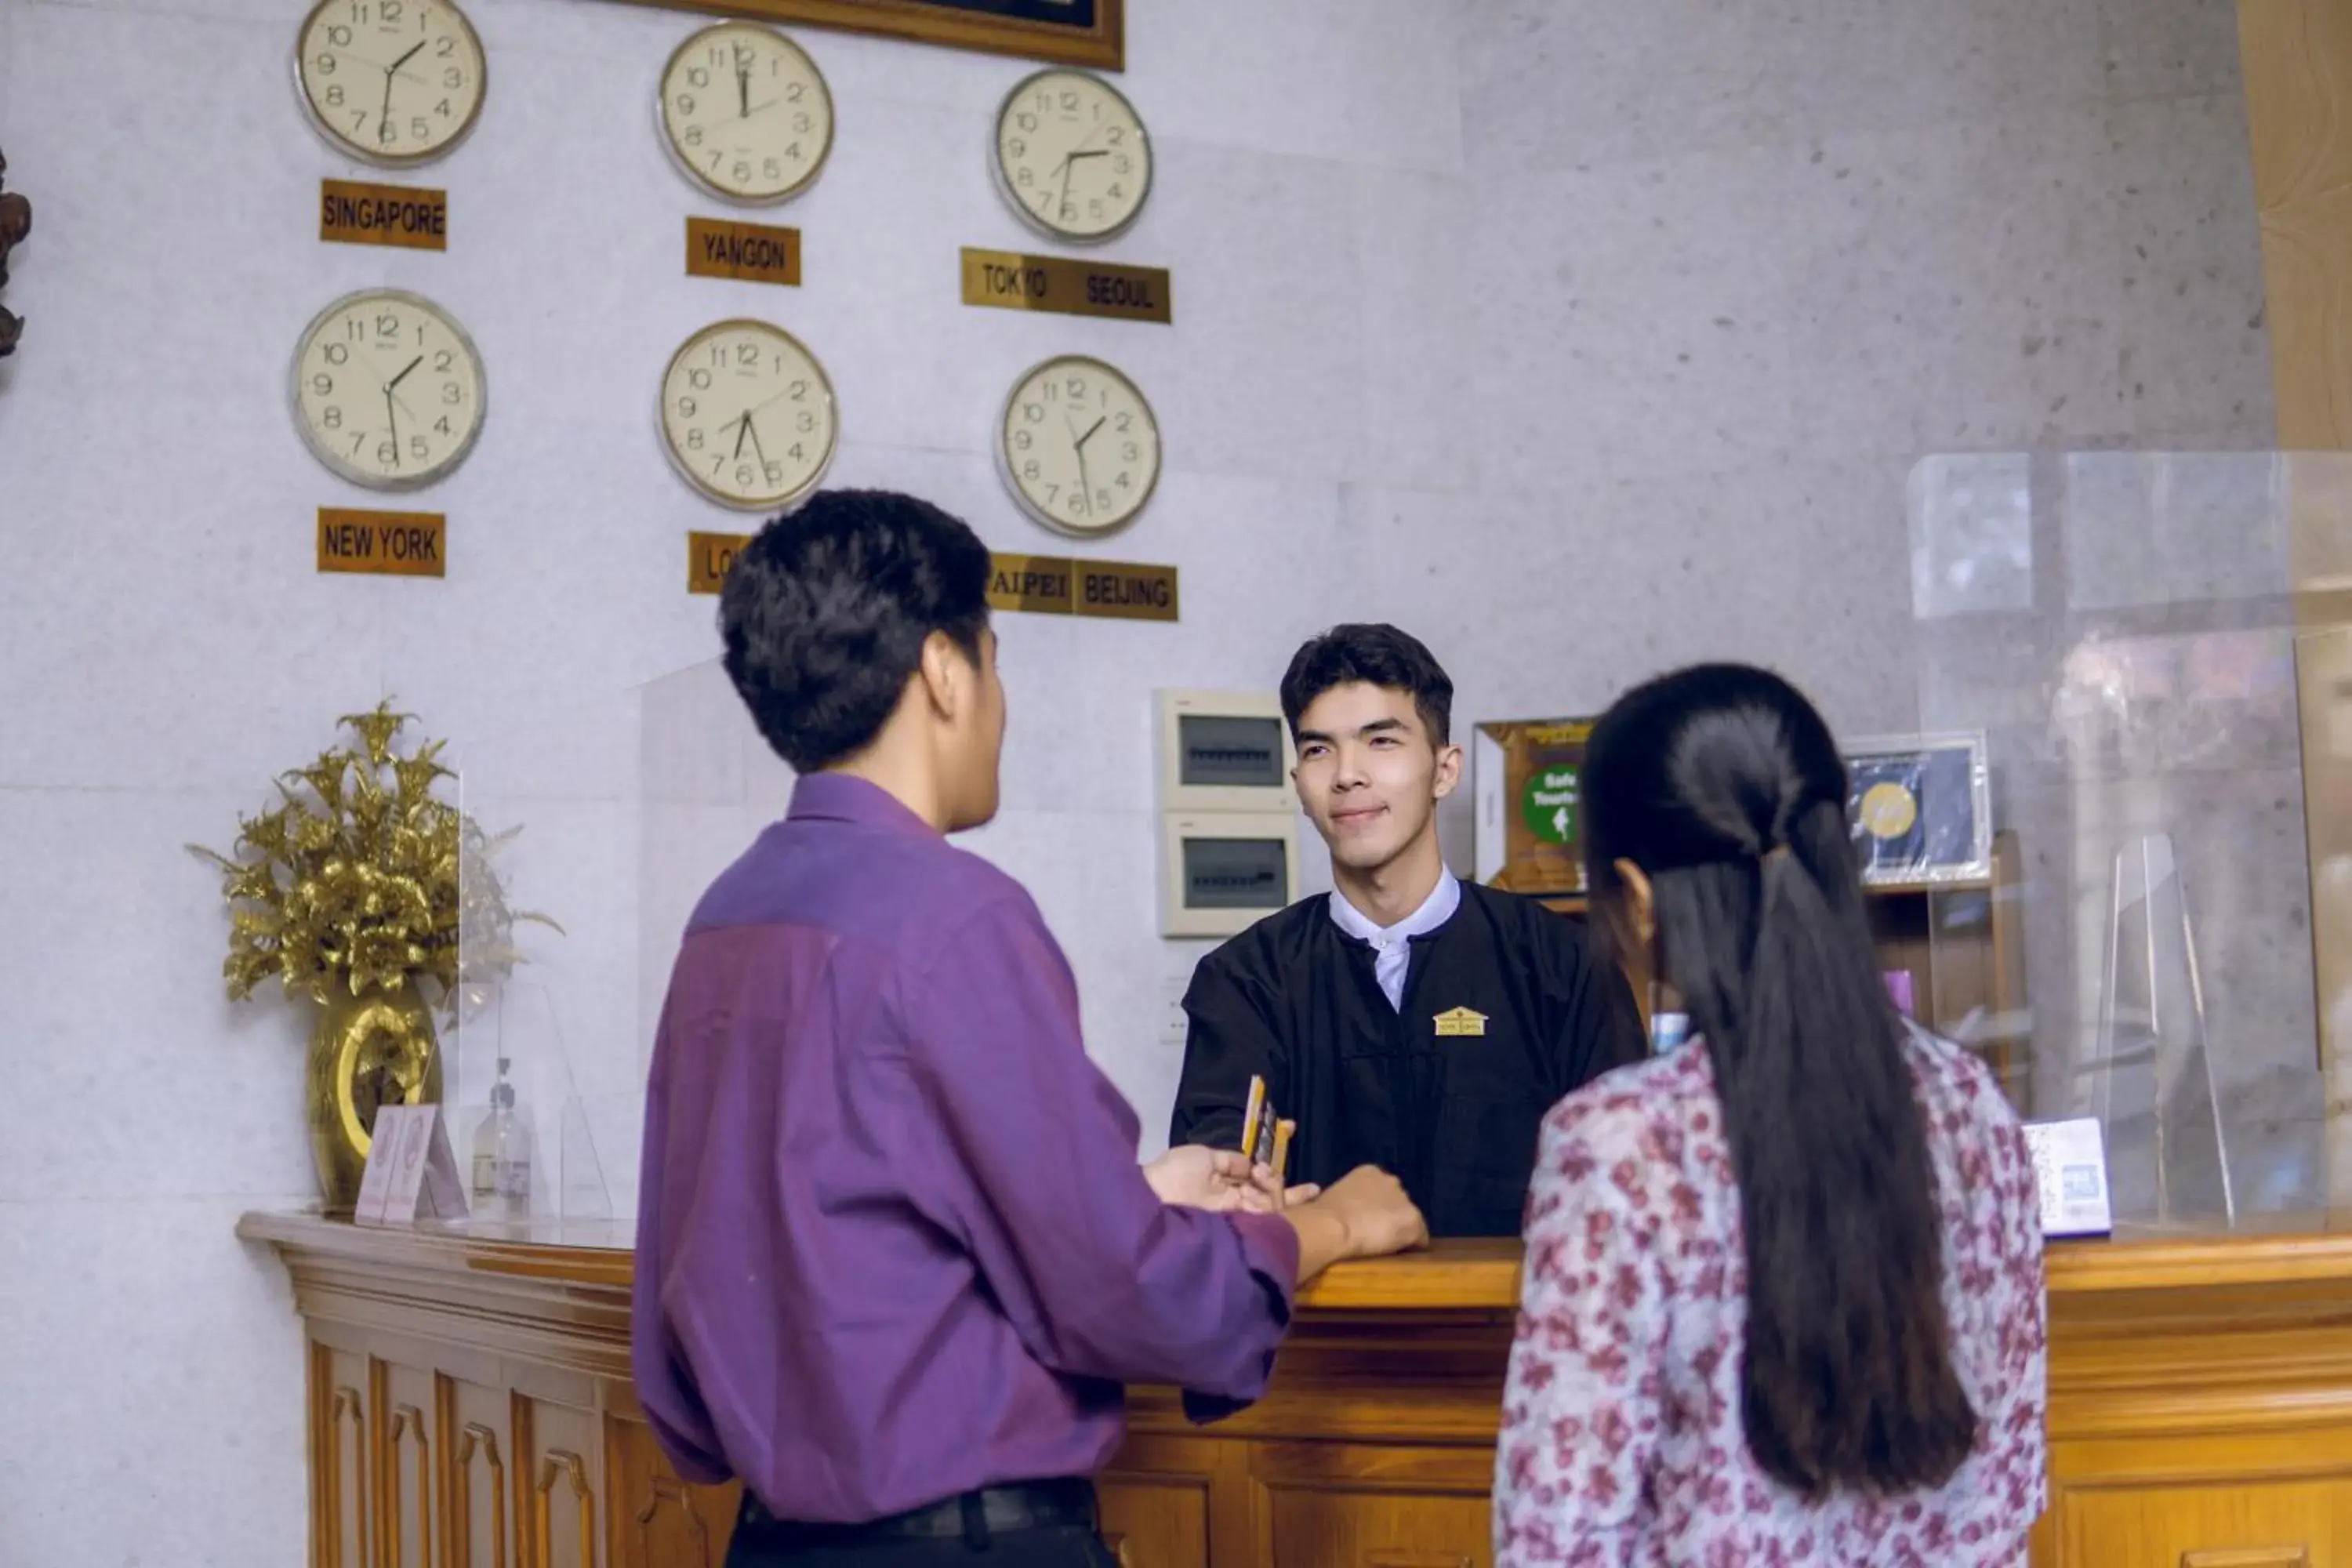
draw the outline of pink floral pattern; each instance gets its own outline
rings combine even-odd
[[[1739,1384],[1746,1284],[1739,1205],[1707,1053],[1697,1044],[1604,1077],[1561,1101],[1548,1117],[1528,1197],[1522,1303],[1507,1382],[1493,1500],[1496,1568],[1791,1568],[1799,1563],[1837,1568],[2024,1568],[2027,1532],[2044,1507],[2045,1300],[2033,1166],[2018,1121],[1986,1069],[1958,1047],[1916,1033],[1907,1048],[1929,1127],[1944,1223],[1944,1297],[1958,1372],[1980,1420],[1979,1442],[1965,1466],[1940,1490],[1882,1499],[1843,1492],[1811,1507],[1758,1467],[1744,1440]]]

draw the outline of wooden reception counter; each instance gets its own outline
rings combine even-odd
[[[312,1559],[316,1568],[717,1568],[734,1517],[734,1491],[684,1486],[663,1462],[631,1393],[628,1355],[630,1260],[625,1235],[592,1231],[499,1241],[451,1234],[365,1230],[313,1216],[253,1214],[238,1233],[283,1255],[307,1330]],[[2291,1232],[2054,1245],[2050,1251],[2052,1508],[2036,1538],[2035,1563],[2050,1568],[2352,1568],[2352,1225],[2340,1216]],[[1169,1391],[1135,1392],[1129,1442],[1102,1486],[1106,1524],[1136,1568],[1471,1568],[1489,1563],[1487,1489],[1519,1268],[1515,1244],[1445,1243],[1418,1257],[1338,1268],[1307,1291],[1267,1399],[1215,1427],[1190,1426]]]

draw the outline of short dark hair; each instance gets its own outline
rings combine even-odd
[[[1679,669],[1627,692],[1594,724],[1581,773],[1587,879],[1619,941],[1627,929],[1621,858],[1649,877],[1658,962],[1685,1005],[1710,1058],[1738,1193],[1746,1264],[1747,1335],[1740,1373],[1742,1420],[1750,1452],[1768,1475],[1814,1501],[1839,1487],[1885,1494],[1946,1484],[1969,1457],[1980,1424],[1951,1357],[1940,1205],[1966,1196],[1938,1190],[1929,1133],[1902,1045],[1906,1034],[1881,977],[1845,815],[1847,773],[1831,731],[1813,705],[1783,679],[1754,667],[1717,663]]]
[[[1408,693],[1434,746],[1449,742],[1453,682],[1424,645],[1393,626],[1383,624],[1343,624],[1310,639],[1297,651],[1280,685],[1280,697],[1285,714],[1295,739],[1303,711],[1325,692],[1342,685],[1359,682]]]
[[[964,521],[910,496],[878,490],[832,490],[769,522],[737,555],[726,576],[718,618],[725,647],[724,667],[765,740],[798,773],[830,767],[872,743],[891,716],[932,632],[946,632],[977,662],[987,618],[991,553]]]

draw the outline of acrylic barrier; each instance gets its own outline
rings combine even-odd
[[[630,692],[635,761],[634,796],[637,1031],[641,1052],[649,1054],[680,938],[701,894],[767,826],[784,816],[794,776],[760,735],[719,662],[714,658],[646,682]]]
[[[549,904],[570,905],[538,878],[516,874],[517,849],[536,830],[551,858],[572,859],[584,846],[562,843],[568,835],[585,840],[597,830],[594,816],[543,810],[481,784],[469,771],[459,773],[451,795],[465,818],[458,858],[458,984],[448,999],[444,1031],[444,1105],[457,1162],[467,1189],[469,1232],[493,1237],[529,1230],[533,1240],[561,1244],[569,1226],[599,1243],[616,1214],[604,1147],[629,1138],[625,1090],[619,1108],[602,1102],[583,1058],[598,1010],[569,975],[595,966],[593,956],[566,950],[582,918],[565,908],[541,918]],[[634,1140],[614,1151],[634,1161]]]
[[[1856,835],[1866,854],[1981,811],[1993,849],[1977,898],[1948,900],[1927,932],[1931,972],[1969,968],[1991,950],[2001,984],[1945,1028],[2002,1066],[2011,1094],[2032,1120],[2095,1119],[2103,1130],[2116,1221],[2196,1229],[2324,1207],[2351,1174],[2345,1042],[2352,1037],[2352,459],[2335,455],[2089,453],[1937,455],[1914,468],[1907,495],[1922,754],[1937,747],[1973,757],[1973,772],[1876,777],[1857,767]],[[1874,742],[1871,763],[1900,768],[1901,740]]]

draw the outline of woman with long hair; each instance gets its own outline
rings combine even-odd
[[[1582,775],[1587,877],[1602,931],[1640,953],[1691,1025],[1688,1042],[1583,1087],[1549,1114],[1528,1198],[1521,1310],[1509,1371],[1494,1494],[1496,1568],[1535,1565],[2021,1565],[2044,1499],[2044,1283],[2033,1172],[2019,1122],[1982,1064],[1899,1016],[1877,966],[1845,816],[1846,773],[1828,726],[1793,686],[1759,668],[1712,664],[1665,675],[1622,696],[1593,729]]]

